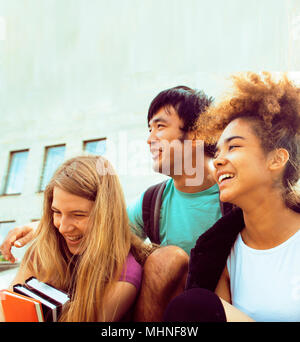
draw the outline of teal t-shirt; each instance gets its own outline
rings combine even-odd
[[[161,245],[175,245],[180,247],[190,254],[190,250],[194,247],[198,237],[206,231],[222,216],[219,199],[219,190],[217,184],[203,191],[196,193],[185,193],[180,191],[175,188],[173,179],[168,180],[163,194],[160,215],[160,237]],[[140,230],[142,235],[143,229],[142,204],[144,193],[139,199],[128,206],[127,210],[130,222]]]

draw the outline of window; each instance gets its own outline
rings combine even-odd
[[[1,222],[0,220],[0,246],[4,240],[4,239],[9,231],[11,229],[15,227],[15,221],[5,221]]]
[[[43,191],[46,187],[57,168],[63,163],[64,159],[65,149],[65,145],[60,145],[58,146],[46,147],[45,155],[45,159],[42,177],[40,189],[40,191]]]
[[[106,138],[101,138],[103,139],[98,139],[86,141],[84,143],[84,150],[89,153],[99,155],[104,155],[106,151]]]
[[[5,189],[5,194],[18,194],[22,192],[25,177],[25,173],[28,155],[29,151],[27,150],[22,150],[24,151],[19,151],[11,152],[10,157],[9,167]]]

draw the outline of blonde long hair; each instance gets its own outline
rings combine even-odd
[[[72,293],[72,300],[69,306],[62,314],[61,321],[90,321],[105,320],[103,299],[114,284],[119,278],[130,249],[138,261],[143,264],[146,258],[152,251],[152,247],[144,244],[130,229],[124,197],[118,178],[109,162],[101,156],[82,156],[68,160],[58,168],[44,192],[44,201],[43,214],[36,234],[36,238],[25,254],[23,261],[26,266],[39,280],[50,283],[58,288]],[[53,214],[51,209],[53,198],[53,190],[55,186],[75,195],[94,201],[94,205],[89,220],[89,226],[82,243],[84,252],[78,257],[73,256],[69,251],[63,237],[53,223]]]

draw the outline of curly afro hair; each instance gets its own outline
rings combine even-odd
[[[278,148],[285,148],[289,153],[290,158],[286,166],[282,181],[284,189],[283,194],[287,206],[300,213],[300,197],[299,190],[296,190],[299,185],[300,171],[300,90],[289,80],[285,74],[277,81],[273,79],[270,73],[265,72],[260,75],[251,72],[244,74],[238,74],[233,77],[233,93],[229,95],[217,105],[209,107],[197,122],[195,127],[197,139],[202,139],[207,143],[211,144],[215,143],[226,126],[235,119],[240,118],[250,121],[254,132],[261,141],[262,148],[266,153]]]

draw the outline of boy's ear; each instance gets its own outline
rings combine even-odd
[[[289,153],[286,149],[282,148],[278,148],[280,149],[275,149],[275,150],[271,152],[269,159],[269,168],[274,171],[282,169],[285,166],[289,159]]]

